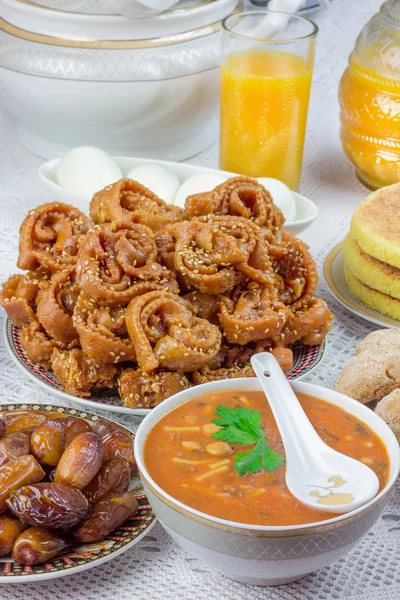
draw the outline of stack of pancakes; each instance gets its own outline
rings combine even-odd
[[[373,193],[363,202],[358,206],[352,218],[350,231],[344,242],[344,259],[345,263],[344,274],[347,283],[352,293],[366,305],[390,317],[400,320],[400,183],[380,189]]]

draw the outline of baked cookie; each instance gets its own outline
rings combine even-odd
[[[397,439],[400,443],[400,388],[397,388],[383,398],[376,406],[375,411],[388,425],[391,428]]]
[[[379,399],[388,394],[400,386],[400,347],[399,350],[381,350],[375,353],[366,351],[353,358],[343,370],[339,376],[334,386],[334,390],[347,395],[364,404]]]
[[[400,330],[394,329],[381,329],[372,332],[365,337],[356,348],[355,354],[357,356],[366,351],[375,354],[383,350],[393,350],[400,349]]]

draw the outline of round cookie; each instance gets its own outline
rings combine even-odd
[[[399,209],[400,197],[400,183],[384,187],[372,193],[358,206],[353,215],[351,223],[351,233],[363,251],[384,263],[400,268],[400,213]]]
[[[343,369],[334,386],[334,390],[347,395],[364,404],[381,398],[400,386],[400,350],[394,351],[381,350],[376,354],[367,352],[363,352],[351,359],[347,366]]]
[[[400,443],[400,388],[397,388],[383,398],[376,406],[375,411],[389,426],[391,428],[397,439]]]
[[[400,330],[396,329],[380,329],[369,334],[360,342],[355,351],[356,356],[361,354],[363,352],[375,353],[382,350],[388,350],[393,351],[400,350]]]

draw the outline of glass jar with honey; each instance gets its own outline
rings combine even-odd
[[[400,0],[389,0],[382,5],[380,12],[373,17],[364,28],[357,39],[355,48],[349,59],[349,65],[342,77],[339,89],[341,132],[341,139],[344,150],[355,166],[357,175],[366,186],[374,189],[400,181]]]

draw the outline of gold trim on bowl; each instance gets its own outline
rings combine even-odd
[[[276,538],[297,537],[311,534],[315,535],[330,532],[343,527],[344,523],[348,524],[353,522],[373,511],[381,504],[394,487],[392,486],[375,502],[366,509],[339,521],[323,524],[310,524],[309,526],[295,529],[277,531],[275,530],[263,531],[255,529],[251,529],[251,525],[246,529],[218,523],[209,518],[192,513],[189,508],[183,508],[163,495],[158,492],[148,480],[139,468],[139,475],[144,485],[163,503],[180,514],[192,520],[215,529],[240,535],[264,538]]]
[[[141,40],[100,40],[88,41],[84,40],[55,37],[36,33],[19,28],[0,18],[0,30],[20,39],[47,45],[72,48],[105,49],[140,49],[153,48],[172,45],[190,41],[216,33],[221,27],[222,20],[196,29],[168,36]],[[239,6],[230,15],[240,12]]]
[[[48,10],[56,12],[66,12],[70,14],[75,14],[89,16],[99,16],[110,17],[121,16],[116,13],[89,13],[76,11],[64,10],[60,8],[55,8],[46,6],[34,1],[30,0],[17,0],[17,2],[31,6],[40,9],[44,10]],[[198,8],[211,3],[216,0],[202,0],[201,2],[192,4],[192,5],[186,7],[166,10],[163,14],[180,13],[189,11],[195,8]]]
[[[342,294],[332,276],[332,266],[334,261],[343,250],[344,242],[341,242],[330,251],[325,260],[323,270],[325,280],[332,292],[344,305],[349,307],[361,315],[363,315],[369,319],[373,318],[377,322],[387,325],[390,327],[395,327],[395,319],[387,320],[382,314],[382,316],[375,310],[376,314],[374,314],[370,311],[364,309],[347,297]]]

